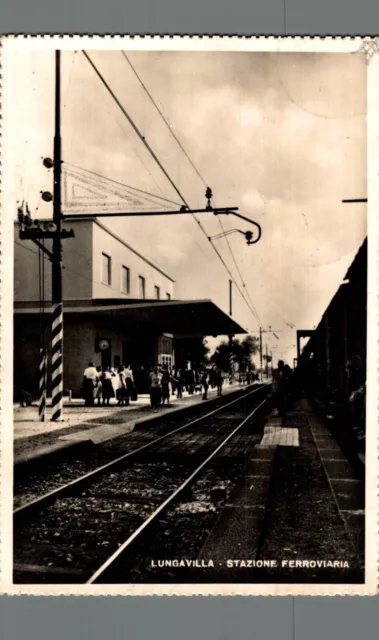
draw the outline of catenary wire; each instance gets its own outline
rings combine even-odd
[[[107,177],[91,170],[85,169],[77,165],[70,163],[65,162],[63,166],[71,167],[79,170],[115,184],[122,187],[131,189],[134,191],[150,196],[158,198],[158,199],[179,207],[180,205],[176,202],[167,198],[153,194],[145,190],[134,187],[131,186]]]
[[[114,121],[126,138],[136,156],[146,172],[150,177],[150,178],[155,184],[158,190],[162,195],[157,197],[164,197],[164,195],[160,185],[154,176],[149,170],[144,161],[133,142],[122,125],[117,118],[114,118]],[[100,93],[101,98],[104,102],[104,97],[102,93]]]
[[[157,156],[144,137],[138,128],[109,85],[90,57],[84,49],[83,51],[84,55],[103,84],[106,88],[120,109],[139,138],[160,168],[182,201],[185,202],[184,198]]]
[[[127,62],[132,70],[137,79],[150,99],[155,108],[164,122],[170,133],[184,154],[194,170],[202,182],[207,186],[207,184],[190,157],[180,141],[171,127],[168,121],[159,107],[151,94],[142,80],[139,75],[126,53],[122,50],[121,52]]]
[[[206,187],[207,183],[187,152],[171,127],[168,121],[154,99],[152,95],[149,91],[146,85],[141,78],[125,52],[121,50],[121,52],[134,74],[146,93],[174,139],[182,151],[196,173]],[[225,238],[232,258],[244,289],[246,290],[246,294],[249,299],[253,311],[252,311],[255,318],[260,326],[262,325],[258,312],[257,312],[241,273],[228,239]],[[222,222],[219,217],[218,220],[223,232],[225,232]]]
[[[118,106],[139,138],[151,155],[170,183],[186,207],[191,208],[186,200],[160,161],[156,154],[150,146],[140,131],[107,82],[90,57],[84,49],[83,53],[95,72]],[[241,296],[252,313],[254,317],[256,316],[249,302],[242,291],[222,256],[211,240],[210,241],[212,246],[217,255],[224,266],[235,285]],[[209,237],[201,223],[195,216],[193,216],[206,238],[209,240]]]

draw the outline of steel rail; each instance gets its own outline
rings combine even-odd
[[[29,512],[33,510],[38,506],[43,507],[46,503],[63,494],[69,489],[87,481],[88,479],[93,478],[105,471],[120,463],[128,458],[136,455],[142,451],[183,430],[191,426],[238,402],[266,387],[269,384],[265,384],[258,387],[219,407],[204,415],[147,443],[103,465],[39,497],[19,507],[13,511],[13,518],[23,517]]]
[[[267,401],[267,397],[258,405],[252,411],[215,449],[192,473],[183,483],[176,488],[166,500],[162,502],[159,506],[128,538],[89,579],[85,584],[94,584],[98,579],[148,526],[156,519],[158,515],[168,507],[177,497],[199,474],[203,469],[225,445],[242,427]]]

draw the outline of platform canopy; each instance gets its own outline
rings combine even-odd
[[[210,300],[191,300],[185,301],[171,300],[110,299],[79,300],[65,301],[64,306],[64,315],[96,318],[107,319],[114,328],[136,332],[151,330],[159,334],[167,333],[172,334],[177,338],[207,336],[246,334],[244,329]],[[26,303],[18,303],[15,308],[15,314],[38,313],[39,309],[30,306]]]

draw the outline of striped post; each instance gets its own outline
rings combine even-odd
[[[53,304],[52,331],[52,414],[51,421],[60,421],[63,417],[63,306],[62,302]]]
[[[233,344],[233,337],[229,335],[229,384],[233,383],[234,374],[233,376],[234,370],[233,372],[234,359],[233,350],[232,352]]]
[[[39,422],[45,422],[46,404],[46,350],[42,348],[40,349],[39,372]]]

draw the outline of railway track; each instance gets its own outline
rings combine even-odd
[[[179,420],[183,428],[186,424],[189,428],[201,418],[211,414],[214,409],[220,409],[228,404],[233,399],[244,396],[246,392],[259,388],[255,385],[242,389],[234,390],[231,394],[220,396],[212,399],[209,405],[201,402],[185,409],[150,418],[146,421],[136,424],[132,432],[128,432],[96,446],[89,441],[81,443],[82,446],[59,451],[42,459],[37,458],[16,464],[14,468],[14,480],[13,493],[15,510],[31,502],[112,461],[126,453],[132,452],[151,442],[157,443],[161,437],[177,430]],[[122,425],[125,421],[125,412],[118,411],[107,416],[104,424],[112,424]]]
[[[19,584],[42,583],[99,583],[113,581],[127,582],[136,560],[142,560],[137,548],[146,545],[146,537],[163,525],[166,529],[163,536],[165,542],[174,522],[188,519],[188,514],[196,515],[195,520],[209,523],[200,527],[199,536],[203,538],[221,507],[222,499],[227,493],[237,475],[241,472],[246,451],[253,448],[259,437],[257,420],[267,403],[268,385],[263,385],[133,450],[14,510],[14,581]]]

